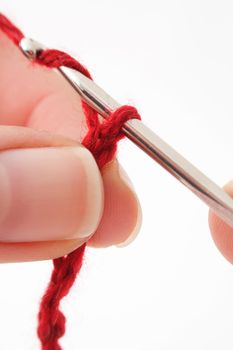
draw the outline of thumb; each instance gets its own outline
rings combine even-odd
[[[23,127],[0,126],[0,237],[0,261],[16,261],[52,258],[66,254],[80,245],[94,233],[99,223],[103,208],[103,193],[101,177],[97,166],[90,152],[81,145],[73,141],[57,136]]]

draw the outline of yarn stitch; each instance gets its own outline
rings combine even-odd
[[[41,350],[62,350],[58,340],[65,334],[65,317],[59,308],[61,300],[68,294],[81,268],[83,260],[86,244],[83,245],[71,253],[67,255],[53,260],[53,269],[50,280],[44,295],[42,298],[38,315],[38,324],[37,333],[41,343]],[[130,119],[141,119],[136,109],[130,106],[122,106],[115,111],[105,120],[101,123],[98,117],[98,113],[83,101],[82,104],[86,119],[88,131],[82,142],[82,143],[93,155],[100,169],[107,163],[112,160],[116,152],[117,146],[117,142],[124,136],[121,130],[124,123]],[[56,68],[60,66],[65,66],[75,69],[91,79],[91,76],[87,69],[71,56],[59,50],[46,49],[39,54],[33,62],[51,68]],[[0,30],[5,33],[14,44],[18,45],[24,36],[22,32],[9,20],[0,12]]]

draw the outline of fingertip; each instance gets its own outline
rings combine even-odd
[[[102,180],[96,163],[90,152],[79,144],[74,147],[46,147],[9,150],[0,153],[0,191],[1,197],[0,214],[0,242],[54,241],[55,240],[89,238],[96,230],[102,215],[103,199]]]
[[[233,263],[233,228],[230,226],[219,217],[217,216],[213,210],[209,210],[208,220],[211,234],[214,241],[214,242],[221,253],[230,263]],[[223,187],[226,192],[232,197],[233,197],[233,181],[230,181]]]
[[[138,198],[130,181],[124,170],[119,165],[118,161],[115,160],[106,165],[102,171],[105,197],[105,202],[103,215],[99,227],[89,242],[89,245],[96,247],[106,247],[114,245],[119,246],[123,246],[127,245],[133,241],[139,232],[141,226],[142,216],[141,209]]]

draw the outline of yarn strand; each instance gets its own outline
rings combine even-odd
[[[53,260],[53,269],[50,280],[44,295],[41,300],[38,316],[38,324],[37,333],[41,343],[41,350],[63,350],[59,344],[59,339],[65,334],[65,325],[66,319],[60,309],[61,300],[67,295],[81,269],[85,251],[86,244],[83,245],[68,255]],[[82,105],[86,119],[88,131],[82,142],[82,143],[93,155],[100,169],[107,163],[112,160],[116,152],[117,146],[117,142],[124,137],[121,130],[124,123],[131,118],[140,119],[140,116],[135,108],[130,106],[122,106],[115,111],[104,121],[100,122],[96,111],[94,110],[83,101]],[[68,54],[58,50],[47,49],[41,52],[33,63],[52,68],[57,68],[61,66],[65,66],[75,69],[91,79],[89,71],[80,63]],[[14,44],[18,45],[21,39],[24,37],[22,32],[2,14],[0,12],[0,29]]]

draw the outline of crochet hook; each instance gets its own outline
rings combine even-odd
[[[233,199],[222,189],[163,140],[144,124],[140,120],[132,119],[124,123],[122,130],[126,137],[129,139],[148,155],[188,188],[211,208],[219,216],[228,224],[233,227]],[[78,92],[82,99],[94,109],[102,116],[106,118],[121,105],[116,101],[94,82],[79,72],[73,69],[62,66],[57,69],[64,77],[74,89]],[[45,49],[43,45],[29,38],[23,38],[20,43],[20,47],[23,52],[28,58],[32,59],[36,57],[37,53]]]

